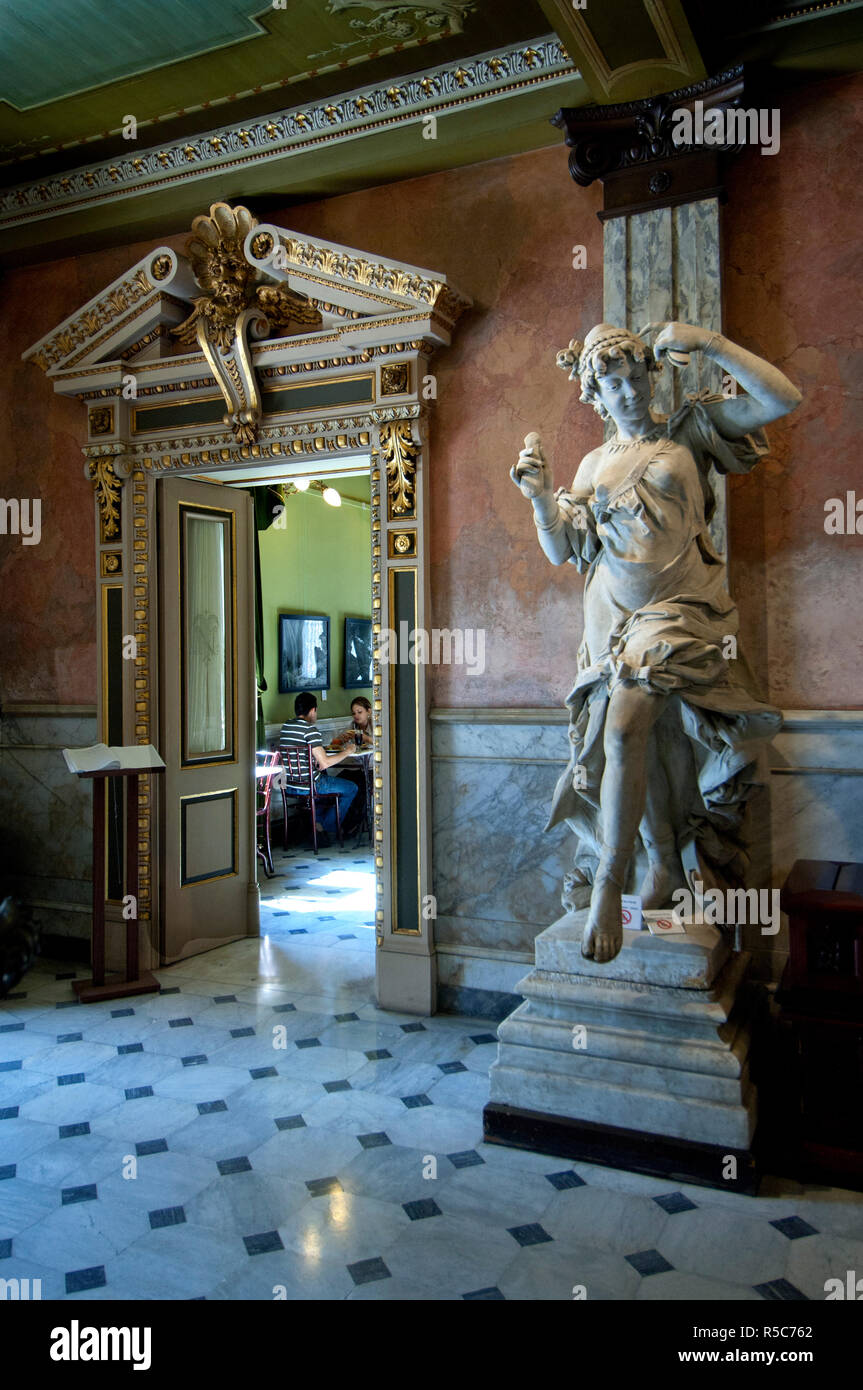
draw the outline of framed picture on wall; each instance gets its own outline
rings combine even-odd
[[[328,616],[278,614],[278,683],[279,693],[328,690],[330,686],[330,620]]]
[[[346,689],[372,687],[372,619],[345,617],[344,685]]]

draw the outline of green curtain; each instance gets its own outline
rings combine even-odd
[[[281,490],[275,487],[259,486],[248,490],[252,496],[255,510],[254,547],[255,625],[255,660],[257,703],[256,726],[256,749],[261,750],[266,747],[266,734],[262,700],[262,694],[268,689],[264,674],[264,633],[259,533],[272,525],[277,515],[276,508],[284,504]]]

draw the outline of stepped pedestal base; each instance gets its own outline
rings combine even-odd
[[[624,932],[624,946],[615,961],[601,966],[581,957],[581,938],[587,912],[568,914],[536,938],[536,967],[516,988],[526,999],[498,1028],[498,1057],[491,1069],[490,1101],[484,1115],[487,1140],[703,1184],[753,1191],[757,1180],[751,1145],[756,1119],[756,1097],[748,1072],[749,1030],[739,995],[749,956],[732,954],[722,934],[712,927],[689,928],[686,936],[659,938],[646,933]]]

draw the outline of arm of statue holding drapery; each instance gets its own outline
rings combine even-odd
[[[685,362],[692,351],[699,351],[714,361],[727,373],[733,376],[746,393],[732,398],[711,400],[706,407],[713,423],[724,438],[732,440],[740,438],[788,414],[802,401],[801,393],[780,369],[716,332],[680,322],[648,325],[641,333],[661,329],[653,344],[657,360],[668,354],[672,362]]]
[[[583,478],[590,455],[582,462],[571,491],[561,487],[554,491],[550,468],[544,456],[539,435],[531,432],[525,439],[525,446],[510,474],[524,496],[533,501],[534,519],[541,547],[553,564],[573,563],[581,573],[588,568],[599,552],[601,544],[596,533],[593,515],[587,503],[591,494],[589,486],[583,486]]]

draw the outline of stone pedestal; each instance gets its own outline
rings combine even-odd
[[[722,1187],[753,1191],[757,1181],[750,1146],[755,1125],[756,1097],[748,1072],[749,1029],[740,991],[749,955],[733,953],[717,928],[689,927],[686,935],[660,938],[645,932],[624,932],[624,946],[615,961],[601,966],[581,956],[581,938],[587,912],[570,913],[536,937],[536,966],[516,987],[526,1000],[498,1028],[498,1057],[491,1069],[490,1101],[484,1115],[486,1140]]]

